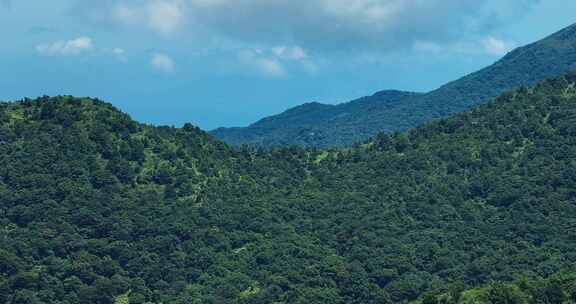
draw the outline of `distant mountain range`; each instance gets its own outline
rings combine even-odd
[[[382,91],[373,95],[338,105],[329,105],[317,103],[308,103],[288,110],[278,115],[265,118],[247,127],[229,128],[220,128],[209,132],[214,136],[230,144],[237,145],[246,144],[265,147],[288,145],[297,145],[313,147],[328,147],[348,145],[367,139],[381,132],[389,133],[408,129],[429,121],[468,109],[472,106],[485,102],[502,93],[523,86],[532,85],[548,77],[560,75],[576,68],[576,25],[572,25],[538,42],[516,49],[492,65],[425,94],[396,91]]]

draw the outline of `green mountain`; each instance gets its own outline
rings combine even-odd
[[[349,149],[316,150],[293,147],[260,152],[247,147],[232,149],[189,124],[181,128],[157,127],[139,124],[110,105],[97,100],[59,97],[0,104],[0,303],[337,303],[570,303],[576,300],[576,239],[573,232],[576,222],[576,73],[508,93],[483,106],[401,133],[383,134]]]
[[[233,145],[246,144],[267,147],[283,145],[300,145],[314,147],[329,147],[347,145],[369,138],[381,132],[392,132],[406,130],[426,122],[468,109],[472,106],[485,102],[506,91],[525,85],[532,85],[548,77],[562,75],[576,68],[576,25],[572,25],[538,42],[516,49],[494,64],[479,71],[452,82],[425,94],[414,94],[383,91],[383,93],[335,106],[323,105],[310,106],[306,105],[294,108],[276,116],[270,117],[243,128],[220,128],[209,133]]]
[[[357,125],[357,130],[352,130],[344,126],[357,124],[360,117],[367,118],[396,107],[409,98],[422,95],[418,93],[388,90],[379,92],[371,96],[358,99],[350,102],[337,105],[330,105],[314,102],[305,104],[288,110],[278,115],[265,118],[246,128],[221,128],[211,131],[210,134],[232,145],[238,145],[247,144],[262,147],[287,146],[293,145],[315,147],[324,147],[347,144],[353,142],[344,140],[344,138],[355,138],[355,140],[365,139],[369,137],[357,137],[357,132],[374,135],[373,126],[366,124]],[[332,126],[339,129],[333,131]],[[335,140],[340,141],[335,144]]]

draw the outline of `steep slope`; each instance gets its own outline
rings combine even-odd
[[[429,93],[409,96],[386,106],[373,108],[368,111],[364,108],[352,109],[344,116],[333,115],[331,119],[326,120],[319,115],[317,121],[312,120],[317,111],[310,111],[311,118],[304,123],[291,120],[284,120],[284,115],[279,115],[270,120],[266,119],[245,128],[219,129],[212,131],[211,134],[231,144],[253,144],[267,147],[277,145],[301,145],[319,147],[326,147],[346,145],[371,137],[380,132],[391,132],[405,130],[431,120],[462,111],[474,105],[485,102],[503,92],[525,85],[531,85],[548,77],[560,75],[576,68],[576,25],[572,25],[538,42],[516,49],[494,64],[479,71],[445,85]],[[378,93],[374,96],[364,98],[363,103],[369,104],[379,99]]]
[[[403,133],[383,134],[356,147],[319,151],[289,148],[257,153],[250,149],[233,150],[188,124],[182,129],[141,125],[101,101],[62,97],[0,105],[0,303],[122,303],[254,303],[404,303],[423,300],[427,303],[447,297],[458,298],[465,289],[464,299],[472,293],[496,303],[510,298],[505,291],[521,291],[529,303],[538,303],[550,290],[532,287],[560,276],[568,279],[576,270],[576,240],[574,233],[576,214],[576,75],[570,75],[502,95],[487,105]],[[562,281],[553,291],[565,298],[573,294],[572,285]],[[499,288],[510,282],[522,282],[521,287]]]
[[[305,104],[288,110],[278,115],[265,118],[253,124],[247,128],[220,128],[209,132],[214,136],[230,144],[236,145],[247,144],[266,147],[295,145],[320,147],[334,145],[335,138],[332,133],[326,131],[326,126],[341,124],[348,121],[355,121],[359,116],[367,117],[375,113],[396,106],[401,102],[409,98],[420,95],[417,93],[388,90],[349,102],[337,105],[330,105],[314,102]],[[348,140],[336,143],[339,145],[348,143]],[[373,130],[365,130],[365,133],[373,133]],[[356,139],[364,139],[362,136]]]

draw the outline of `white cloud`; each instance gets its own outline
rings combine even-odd
[[[51,43],[41,44],[36,46],[36,51],[40,54],[46,56],[77,56],[90,53],[94,54],[111,56],[123,62],[127,62],[127,58],[125,50],[117,47],[113,48],[97,48],[93,42],[93,39],[89,37],[84,36],[75,39],[58,41]]]
[[[52,43],[47,44],[43,44],[36,46],[36,49],[40,54],[48,56],[74,56],[89,52],[94,49],[93,43],[91,38],[87,37],[81,37],[66,41],[59,41]]]
[[[516,43],[509,41],[503,40],[490,36],[482,40],[481,43],[484,48],[485,52],[490,55],[499,56],[504,55],[516,47]]]
[[[108,0],[96,2],[78,0],[74,15],[95,22],[105,21],[94,16],[110,15],[107,22],[150,29],[164,36],[171,36],[175,33],[191,34],[219,41],[225,40],[236,42],[240,45],[264,45],[269,47],[277,45],[297,45],[307,50],[328,52],[351,51],[365,52],[370,50],[378,52],[410,48],[420,40],[443,45],[453,44],[466,39],[474,40],[486,35],[502,24],[518,19],[518,15],[525,13],[532,4],[541,0],[519,0],[511,1],[489,0],[272,0]]]
[[[278,58],[286,60],[302,60],[308,58],[307,52],[302,48],[298,46],[289,47],[287,46],[278,46],[272,48],[272,51]]]
[[[161,53],[154,53],[151,58],[150,63],[152,67],[162,72],[167,73],[174,73],[176,68],[174,60],[169,56],[165,54]]]
[[[279,77],[286,76],[288,68],[298,67],[308,73],[312,74],[318,71],[319,65],[312,60],[305,49],[299,46],[293,46],[281,45],[268,48],[257,48],[241,50],[238,54],[239,61],[244,65],[250,66],[264,75],[274,77]]]
[[[162,35],[171,35],[181,30],[187,22],[187,18],[186,9],[187,5],[185,0],[149,0],[143,5],[131,5],[126,2],[115,1],[116,2],[110,9],[111,20],[125,26],[146,27]]]
[[[126,55],[126,51],[124,49],[116,47],[116,48],[107,49],[106,48],[105,53],[112,56],[121,62],[125,63],[129,60],[128,59]]]
[[[285,68],[279,60],[270,56],[260,49],[254,50],[245,50],[241,51],[238,55],[239,59],[242,64],[250,66],[254,68],[259,72],[267,76],[278,77],[285,76],[286,74]]]
[[[110,51],[114,54],[120,56],[125,54],[125,50],[120,48],[114,48]]]
[[[170,34],[177,31],[183,26],[185,22],[184,7],[182,1],[165,1],[157,0],[149,3],[147,8],[148,22],[149,26],[154,30],[162,34]]]
[[[285,76],[286,74],[285,70],[282,64],[276,60],[272,59],[263,58],[259,58],[254,61],[254,63],[261,71],[267,75],[277,77],[281,76]]]

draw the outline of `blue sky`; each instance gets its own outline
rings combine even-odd
[[[576,1],[569,0],[165,0],[0,0],[0,100],[8,101],[28,97],[65,94],[96,97],[110,102],[142,122],[178,126],[189,121],[207,130],[221,126],[242,126],[305,102],[339,103],[384,89],[427,91],[494,62],[512,48],[535,41],[576,21]]]

